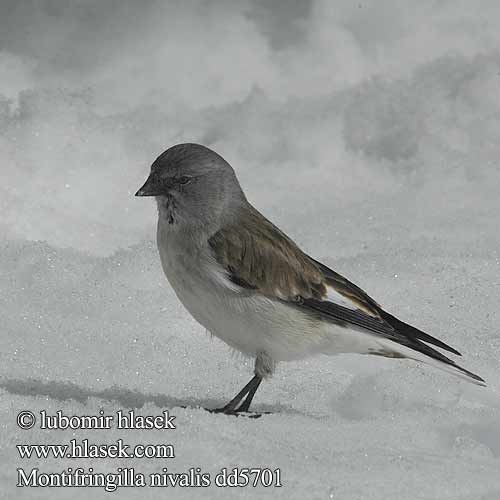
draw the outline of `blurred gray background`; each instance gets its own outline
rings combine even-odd
[[[373,225],[368,214],[384,205],[389,212],[403,193],[405,214],[412,220],[429,211],[440,217],[447,210],[472,212],[497,200],[500,123],[500,4],[496,1],[444,1],[403,2],[395,0],[365,1],[199,1],[1,0],[0,7],[0,149],[1,228],[5,238],[34,241],[105,255],[153,236],[153,207],[130,196],[143,180],[153,159],[169,146],[184,141],[201,142],[217,150],[233,164],[250,198],[268,214],[291,224],[313,209],[314,219],[331,230],[335,219],[342,225],[363,202],[363,223]],[[322,253],[331,252],[316,231],[314,237]],[[352,236],[344,233],[342,244],[330,253],[337,254]],[[487,230],[494,229],[487,220],[480,220]],[[354,226],[365,233],[369,227]]]
[[[284,486],[281,490],[171,490],[170,498],[255,498],[317,498],[387,500],[498,500],[500,496],[500,347],[498,302],[500,295],[500,4],[499,0],[410,1],[294,0],[264,1],[0,0],[0,304],[3,325],[0,331],[0,498],[88,498],[87,489],[14,489],[17,466],[55,472],[75,463],[58,460],[20,461],[14,443],[51,443],[77,439],[163,442],[161,434],[83,432],[20,431],[14,417],[21,408],[84,415],[134,408],[153,415],[171,407],[180,429],[172,439],[179,456],[167,466],[177,472],[197,465],[212,472],[227,466],[281,467]],[[393,313],[463,351],[462,364],[487,379],[489,388],[481,389],[412,362],[356,356],[324,357],[281,365],[275,378],[260,390],[254,406],[274,413],[255,422],[210,415],[198,406],[219,406],[248,380],[253,364],[232,354],[220,341],[210,339],[182,308],[162,275],[155,245],[156,210],[153,202],[132,196],[147,176],[151,162],[166,148],[183,141],[204,143],[232,163],[250,201],[308,252],[358,283]],[[153,461],[100,460],[92,465],[106,472],[124,465],[146,473],[165,465]],[[118,498],[158,498],[157,490],[118,490]]]

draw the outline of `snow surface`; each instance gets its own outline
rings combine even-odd
[[[196,2],[65,2],[65,9],[43,2],[1,3],[0,99],[0,296],[3,320],[0,335],[0,498],[292,498],[352,500],[500,500],[500,336],[498,332],[500,283],[500,5],[497,1],[471,2],[327,2],[213,2],[203,8]],[[462,365],[486,378],[488,388],[474,386],[443,372],[408,361],[359,356],[318,357],[279,366],[275,377],[258,390],[253,409],[273,412],[255,420],[210,414],[199,407],[222,406],[251,378],[253,365],[210,336],[182,308],[162,274],[154,241],[156,215],[153,202],[133,197],[155,156],[169,145],[188,140],[207,144],[232,163],[250,200],[308,252],[359,284],[394,314],[449,343],[463,353]],[[281,467],[283,488],[122,489],[110,494],[98,489],[15,489],[17,467],[60,472],[71,465],[108,472],[128,466],[146,474],[166,468],[179,473],[195,466],[212,474],[224,467]],[[132,409],[154,415],[167,408],[176,416],[176,431],[20,430],[14,418],[23,409],[81,415]],[[176,459],[20,460],[15,444],[65,443],[73,438],[108,444],[121,438],[128,443],[173,443]]]

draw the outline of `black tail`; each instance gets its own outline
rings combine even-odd
[[[461,357],[461,353],[455,349],[436,338],[410,325],[405,323],[388,313],[382,310],[379,310],[381,317],[395,329],[402,334],[410,339],[417,341],[419,340],[438,347]]]
[[[399,335],[392,339],[394,341],[410,348],[434,359],[442,362],[458,370],[474,380],[485,385],[485,380],[472,372],[456,364],[455,362],[427,344],[431,344],[454,354],[461,356],[459,352],[450,346],[418,329],[399,320],[385,311],[380,310],[382,318],[394,328]]]

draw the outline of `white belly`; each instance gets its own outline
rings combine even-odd
[[[381,348],[381,340],[373,335],[340,327],[327,321],[318,320],[279,300],[272,299],[256,293],[249,293],[231,282],[213,258],[208,248],[192,250],[200,246],[182,244],[176,245],[175,236],[158,226],[158,246],[163,269],[177,296],[184,306],[197,321],[213,334],[235,349],[249,356],[255,356],[262,351],[276,361],[300,359],[314,354],[365,353]]]
[[[215,262],[208,251],[186,252],[178,251],[172,240],[172,235],[162,233],[159,227],[158,236],[158,245],[163,269],[175,293],[184,306],[197,321],[213,334],[235,349],[247,355],[254,356],[263,351],[277,361],[297,359],[322,351],[331,341],[331,329],[319,326],[317,321],[311,319],[301,312],[279,301],[253,294],[248,294],[235,285],[231,291],[232,284]]]

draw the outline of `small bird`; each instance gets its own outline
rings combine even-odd
[[[192,143],[174,145],[161,154],[152,164],[150,175],[135,196],[155,196],[158,209],[157,242],[163,270],[178,298],[193,317],[209,331],[233,348],[255,359],[253,378],[227,405],[212,411],[235,415],[248,412],[253,398],[262,380],[273,375],[277,362],[295,360],[317,354],[355,353],[376,355],[391,358],[406,358],[435,365],[480,385],[485,385],[482,378],[458,365],[434,347],[459,355],[454,348],[391,315],[363,290],[330,268],[306,254],[285,234],[268,220],[247,201],[232,167],[219,155],[207,147]]]

